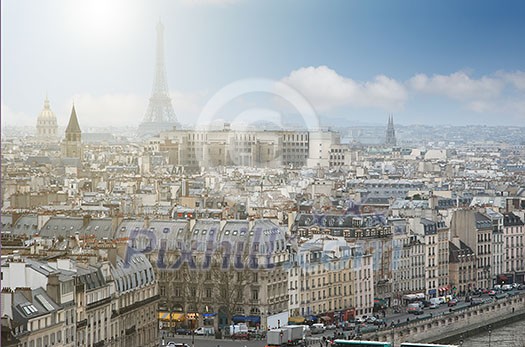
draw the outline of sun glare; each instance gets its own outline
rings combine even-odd
[[[133,24],[136,19],[137,9],[136,7],[137,1],[111,0],[90,0],[78,1],[67,1],[66,14],[68,21],[68,30],[84,42],[89,41],[93,41],[99,44],[112,42],[126,38],[126,34]]]

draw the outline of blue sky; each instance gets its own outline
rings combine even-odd
[[[170,92],[176,114],[182,123],[194,123],[209,99],[224,87],[236,81],[254,78],[262,78],[284,83],[300,93],[315,110],[324,124],[343,125],[370,123],[385,124],[389,113],[393,113],[398,124],[502,124],[525,125],[525,1],[380,1],[192,0],[170,1],[138,0],[2,0],[1,46],[2,64],[2,124],[33,125],[42,108],[46,92],[60,124],[65,125],[74,101],[82,128],[104,125],[138,125],[144,115],[152,87],[155,56],[155,26],[160,17],[165,27],[165,55]],[[253,92],[238,97],[223,108],[217,118],[236,121],[239,114],[278,115],[284,118],[296,111],[280,95],[277,87],[275,95]]]

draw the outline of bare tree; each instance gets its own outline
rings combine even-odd
[[[247,289],[251,281],[251,271],[247,269],[235,270],[231,268],[227,269],[221,269],[220,267],[214,266],[214,282],[216,286],[214,294],[216,305],[224,310],[228,322],[231,322],[234,314],[238,312],[239,309],[243,307],[246,301],[246,297],[248,294]]]

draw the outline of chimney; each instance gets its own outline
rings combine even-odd
[[[117,253],[117,247],[113,247],[108,249],[108,261],[115,267],[116,267]]]
[[[27,287],[17,287],[14,292],[18,292],[22,294],[28,301],[32,303],[33,301],[32,292],[31,288]]]
[[[58,275],[58,273],[53,273],[48,275],[48,281],[46,291],[47,293],[56,303],[61,304],[61,299],[60,301],[61,296],[60,289],[60,283]]]
[[[112,217],[112,228],[113,232],[116,232],[118,230],[118,226],[122,223],[123,219],[123,215],[121,212],[117,211]]]
[[[91,215],[87,214],[83,216],[83,228],[86,228],[89,224],[91,220]]]
[[[116,251],[117,249],[116,255],[117,255],[123,259],[125,260],[128,247],[128,241],[121,241],[117,243],[117,246]],[[131,243],[131,240],[130,241]]]
[[[1,293],[1,317],[3,317],[6,315],[12,319],[13,318],[13,314],[12,309],[14,292],[12,289],[8,288],[2,288]]]

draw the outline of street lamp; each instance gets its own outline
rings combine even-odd
[[[462,346],[464,341],[463,340],[463,335],[460,336],[459,345]]]
[[[395,347],[395,329],[394,325],[392,325],[391,332],[391,343],[392,347]]]
[[[491,329],[491,325],[489,325],[488,333],[489,335],[488,347],[492,346],[491,345],[491,331],[492,333]]]

